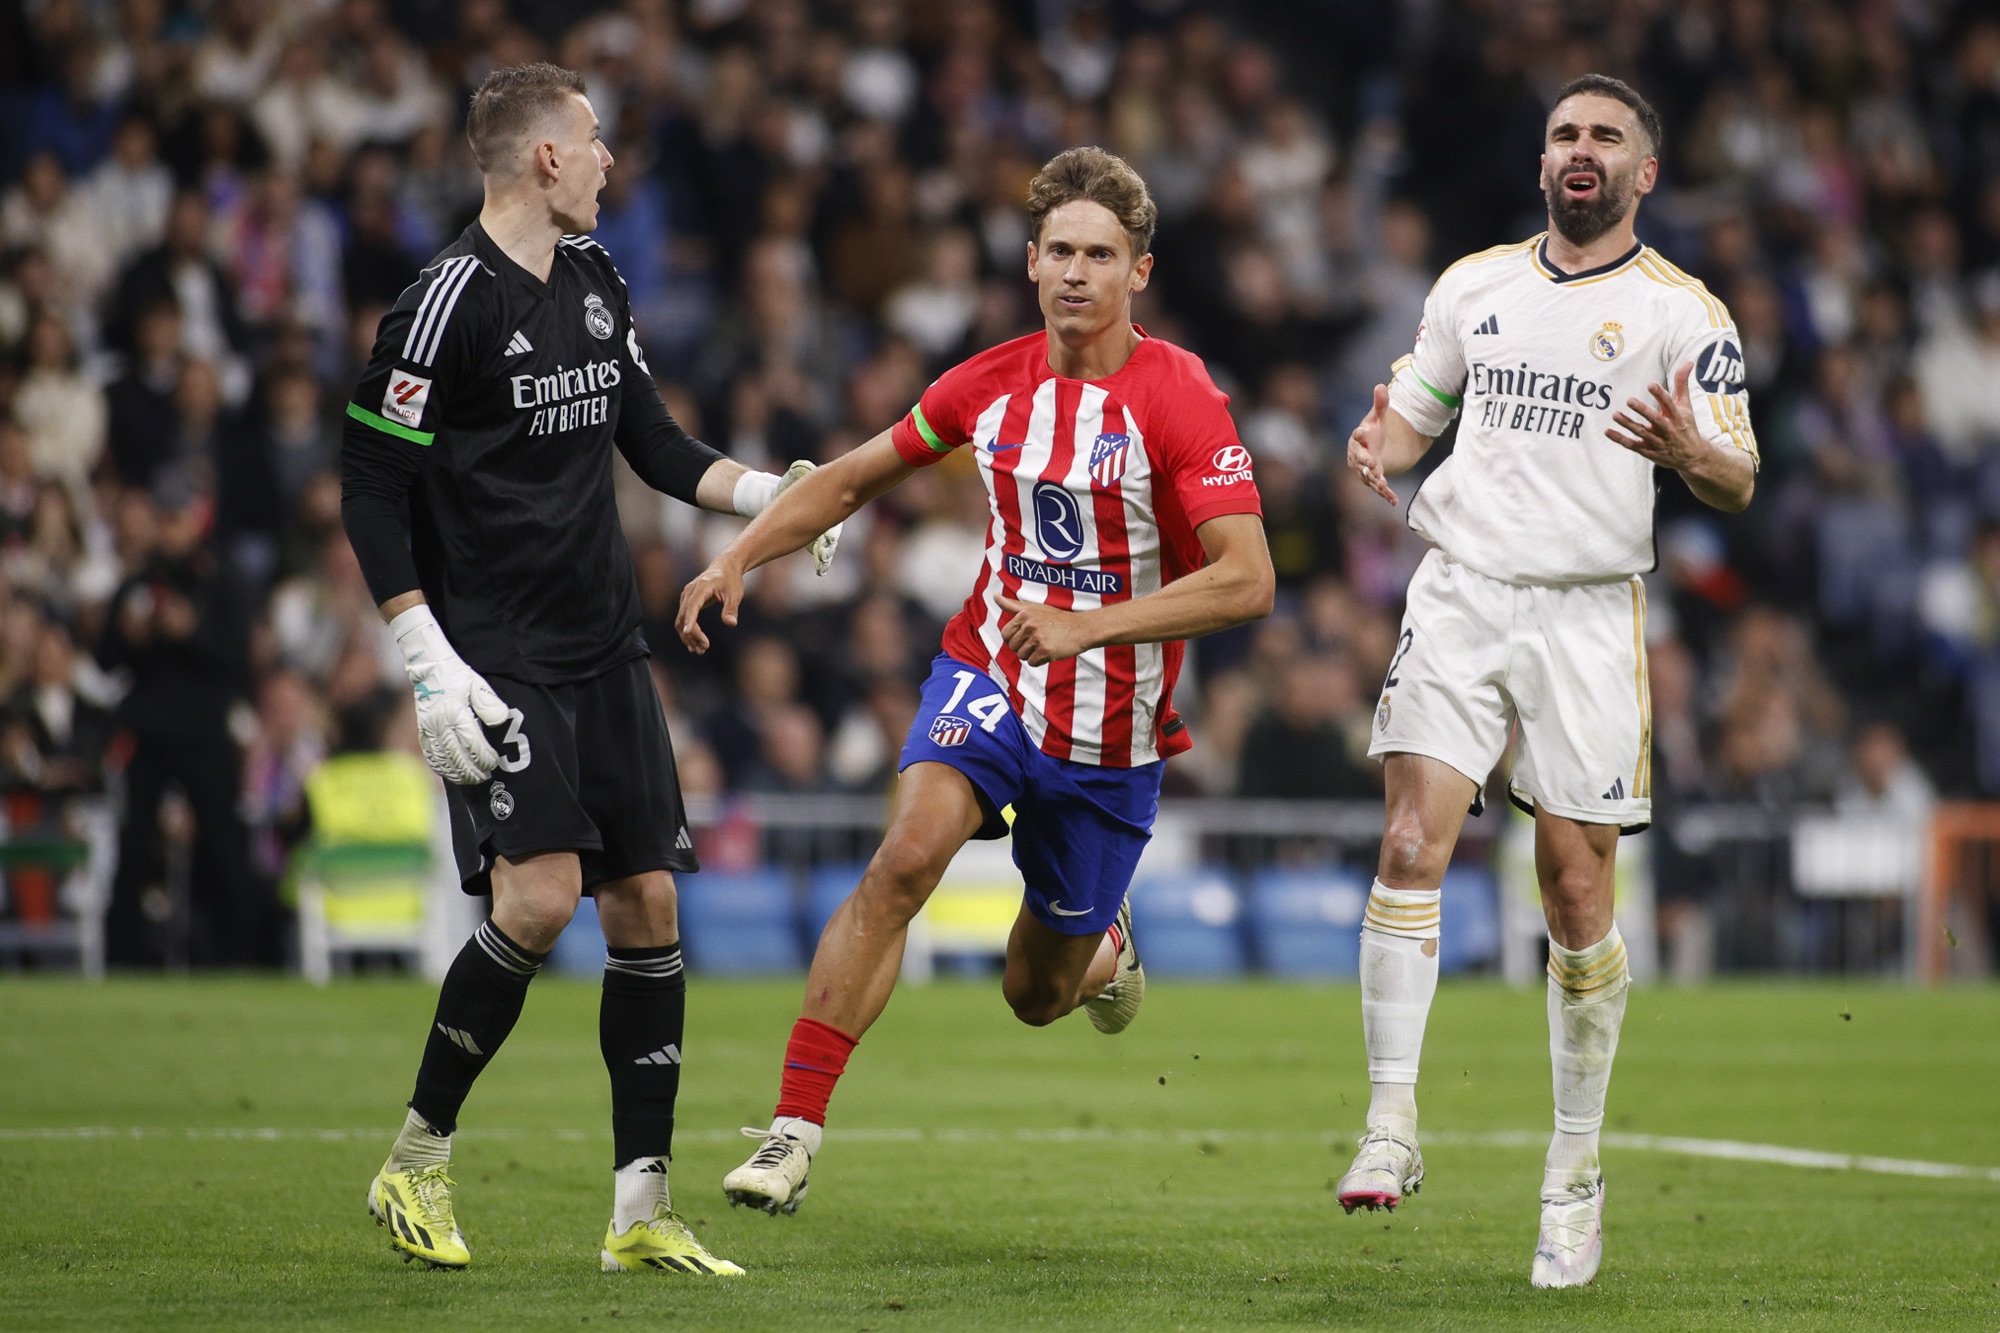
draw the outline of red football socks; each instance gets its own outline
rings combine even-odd
[[[859,1040],[816,1020],[800,1018],[795,1024],[788,1043],[775,1117],[794,1116],[822,1126],[825,1122],[827,1106],[835,1086]]]

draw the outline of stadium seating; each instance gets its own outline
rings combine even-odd
[[[1306,978],[1354,978],[1359,972],[1359,934],[1370,881],[1358,872],[1338,867],[1299,868],[1272,868],[1259,872],[1251,882],[1249,908],[1250,933],[1260,965],[1273,975]]]
[[[1875,585],[1884,572],[1908,560],[1908,525],[1900,510],[1871,499],[1840,499],[1826,501],[1816,523],[1819,570],[1819,603],[1829,624],[1850,625],[1864,620],[1876,604]]]
[[[853,891],[866,868],[864,863],[841,863],[817,867],[809,874],[803,919],[804,942],[808,955],[814,949],[832,914]]]
[[[559,937],[544,967],[566,975],[595,978],[602,976],[605,960],[604,945],[594,897],[585,894],[580,900],[570,923]]]
[[[686,961],[690,970],[715,975],[747,975],[792,972],[803,968],[807,960],[800,947],[791,877],[783,870],[764,870],[742,873],[705,872],[678,878],[679,915]]]
[[[1185,977],[1231,977],[1246,970],[1247,956],[1241,895],[1219,869],[1198,869],[1146,878],[1135,883],[1132,892],[1134,930],[1145,967],[1153,975]]]
[[[1440,971],[1445,974],[1460,973],[1497,962],[1502,945],[1497,882],[1493,874],[1483,867],[1460,864],[1449,868],[1442,883],[1442,924],[1439,945]]]

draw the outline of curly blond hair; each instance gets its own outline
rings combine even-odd
[[[1046,219],[1058,206],[1084,199],[1101,205],[1111,212],[1132,240],[1135,257],[1148,254],[1157,222],[1157,208],[1140,174],[1124,159],[1099,147],[1069,148],[1052,159],[1035,176],[1027,189],[1027,205],[1035,240],[1040,242]]]

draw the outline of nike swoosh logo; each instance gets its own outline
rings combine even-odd
[[[1078,917],[1089,914],[1090,909],[1072,910],[1067,910],[1061,907],[1059,903],[1051,902],[1049,906],[1052,912],[1062,917]]]
[[[1025,442],[1008,444],[994,443],[988,446],[988,453],[997,453],[1018,450],[1026,447]]]

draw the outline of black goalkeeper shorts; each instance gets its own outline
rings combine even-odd
[[[489,782],[476,785],[447,784],[455,855],[463,887],[468,894],[489,895],[495,857],[517,860],[539,853],[567,850],[579,854],[585,894],[604,882],[656,870],[691,872],[699,869],[682,802],[665,716],[643,657],[582,682],[549,686],[493,675],[486,679],[513,713],[506,725],[485,729],[501,760]]]

